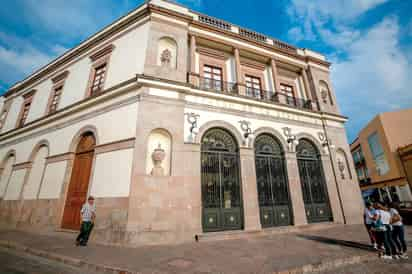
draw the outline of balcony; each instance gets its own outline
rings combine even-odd
[[[255,89],[243,86],[237,83],[228,82],[207,78],[200,77],[196,76],[197,77],[192,78],[191,83],[194,87],[205,91],[243,97],[274,104],[285,105],[297,108],[308,110],[314,110],[313,103],[311,100],[307,100],[300,98],[294,97],[279,93],[260,89]]]
[[[196,87],[202,90],[220,93],[230,94],[235,95],[239,95],[238,86],[236,83],[226,82],[224,81],[207,78],[198,77],[198,85]]]

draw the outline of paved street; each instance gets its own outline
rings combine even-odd
[[[389,261],[391,262],[380,260],[375,260],[371,262],[360,264],[353,265],[335,269],[334,270],[318,273],[321,274],[412,274],[412,258],[407,260],[403,260]],[[409,256],[412,255],[410,252]]]
[[[52,254],[57,254],[97,265],[112,266],[116,268],[126,269],[141,273],[270,273],[292,269],[306,265],[312,265],[327,264],[339,260],[359,257],[372,258],[365,262],[323,272],[321,274],[349,274],[353,273],[376,274],[384,273],[403,274],[412,274],[412,259],[399,261],[388,262],[378,259],[376,252],[370,250],[368,246],[368,238],[362,226],[337,226],[315,231],[302,231],[295,233],[263,236],[212,242],[189,243],[175,246],[150,246],[134,248],[126,248],[100,245],[92,243],[86,248],[75,247],[73,243],[73,235],[55,233],[47,235],[33,234],[15,231],[0,231],[0,241],[7,240]],[[0,273],[26,273],[57,274],[88,273],[82,270],[71,268],[55,262],[32,256],[25,256],[14,251],[10,255],[0,248]],[[412,239],[412,229],[408,228],[408,239]]]
[[[82,270],[65,265],[60,263],[35,256],[24,254],[26,253],[17,252],[0,248],[0,273],[3,274],[98,274],[96,273],[86,272]]]

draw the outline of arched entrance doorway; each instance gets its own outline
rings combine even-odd
[[[94,150],[96,142],[94,135],[90,131],[82,135],[76,149],[76,153],[73,165],[71,177],[67,193],[62,222],[62,227],[68,229],[80,229],[80,211],[82,206],[85,202],[87,197],[89,182],[94,155]]]
[[[260,212],[260,218],[262,227],[269,227],[287,225],[292,224],[291,209],[291,205],[288,184],[286,169],[285,165],[284,152],[280,144],[275,138],[268,134],[260,134],[255,141],[255,160],[257,184],[258,196]]]
[[[296,150],[301,184],[307,219],[309,223],[332,221],[332,214],[328,196],[326,183],[319,151],[313,143],[306,139],[301,139]]]
[[[204,232],[243,229],[243,215],[241,191],[239,165],[239,151],[237,142],[231,134],[225,130],[220,128],[214,128],[207,131],[202,138],[201,149],[201,174],[202,196],[202,224]]]

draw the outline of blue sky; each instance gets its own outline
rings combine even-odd
[[[332,79],[342,113],[350,118],[347,126],[349,141],[353,140],[359,130],[378,113],[412,106],[412,0],[177,0],[193,9],[263,33],[304,48],[309,48],[326,55],[332,63]],[[0,11],[0,94],[13,84],[73,46],[142,3],[142,0],[16,0],[3,2]]]

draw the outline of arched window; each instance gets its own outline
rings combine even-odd
[[[268,227],[285,225],[289,225],[292,223],[291,204],[288,184],[286,172],[286,167],[283,148],[278,140],[270,134],[260,134],[255,141],[255,161],[258,196],[260,212],[260,218],[262,227]]]
[[[177,68],[177,45],[176,41],[172,38],[168,37],[164,37],[158,40],[158,50],[157,63],[158,65],[175,69]]]
[[[24,187],[23,192],[23,199],[37,199],[40,189],[43,177],[46,161],[47,156],[48,158],[49,150],[46,145],[42,145],[37,148],[32,161],[32,165],[27,183]]]
[[[300,139],[296,149],[299,172],[307,219],[309,223],[327,221],[332,220],[332,213],[330,207],[326,182],[324,175],[322,163],[319,151],[315,145],[309,139]]]
[[[238,145],[234,137],[226,130],[219,128],[211,128],[203,135],[201,145],[201,167],[202,201],[202,223],[204,232],[215,231],[242,229],[243,225],[243,211],[241,195],[240,176]]]
[[[12,173],[13,166],[15,163],[16,158],[14,153],[9,153],[2,164],[1,169],[2,167],[2,169],[0,177],[0,198],[3,198],[6,192],[7,187]]]
[[[328,99],[330,103],[332,106],[333,104],[332,96],[328,85],[325,81],[324,81],[321,80],[319,83],[320,95],[324,103],[328,103]]]

